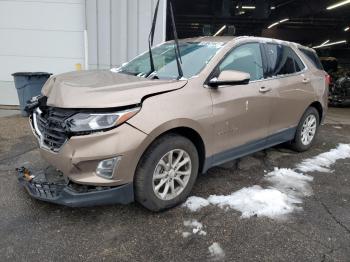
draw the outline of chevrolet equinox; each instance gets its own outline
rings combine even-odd
[[[19,171],[19,179],[31,196],[42,200],[70,206],[88,206],[102,204],[129,203],[135,200],[150,210],[157,211],[172,207],[184,201],[189,195],[199,173],[204,173],[211,167],[278,144],[287,143],[296,151],[305,151],[312,146],[319,127],[326,114],[328,82],[327,77],[314,50],[294,43],[271,39],[254,37],[202,37],[166,42],[155,47],[118,68],[104,71],[81,71],[52,76],[43,87],[42,96],[32,99],[30,120],[33,131],[39,142],[41,155],[53,167],[52,172],[35,172],[22,167]]]

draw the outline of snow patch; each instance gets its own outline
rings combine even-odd
[[[312,189],[310,184],[313,180],[313,177],[299,173],[292,169],[282,168],[275,168],[273,171],[266,174],[264,179],[271,185],[269,188],[263,188],[258,185],[243,188],[229,195],[212,195],[207,199],[196,197],[190,197],[189,200],[183,205],[192,211],[196,211],[200,210],[202,206],[206,206],[211,204],[223,209],[234,209],[241,212],[241,218],[248,218],[254,216],[262,217],[262,216],[274,219],[281,218],[286,215],[295,211],[303,209],[299,206],[302,202],[302,197],[312,196]]]
[[[206,236],[207,234],[207,232],[202,230],[200,230],[198,234],[202,236]]]
[[[182,232],[183,239],[184,238],[186,238],[190,236],[192,234],[189,232]]]
[[[242,213],[241,217],[246,218],[253,216],[265,216],[273,219],[280,218],[292,212],[303,209],[299,206],[302,202],[303,197],[307,197],[313,195],[311,184],[313,177],[302,173],[315,171],[324,172],[330,172],[329,167],[340,159],[350,158],[350,144],[339,144],[336,148],[312,158],[307,159],[298,164],[295,169],[281,168],[276,168],[265,175],[264,179],[271,185],[267,188],[263,188],[258,185],[241,189],[228,195],[211,195],[208,199],[192,196],[182,205],[193,211],[197,211],[210,204],[217,206],[224,209],[234,209]]]
[[[182,233],[183,237],[186,238],[190,236],[192,234],[196,234],[205,236],[207,234],[203,229],[203,224],[199,222],[195,219],[191,219],[193,220],[185,220],[184,222],[184,226],[188,228],[188,229],[192,231],[193,232],[187,232],[187,231]]]
[[[304,172],[312,172],[316,171],[321,172],[330,172],[332,171],[328,168],[338,160],[341,159],[349,158],[350,156],[350,144],[339,144],[338,147],[327,152],[321,154],[312,158],[307,159],[302,162],[302,163],[297,165],[296,169],[301,171]]]
[[[313,180],[313,177],[299,173],[294,170],[286,168],[275,168],[274,171],[270,172],[265,176],[265,180],[269,182],[273,187],[286,194],[295,198],[307,197],[312,195],[312,189],[310,184]]]
[[[209,201],[203,198],[195,196],[190,196],[183,205],[183,207],[187,207],[189,209],[194,212],[201,209],[203,207],[205,207],[209,205],[210,204]]]
[[[313,180],[313,177],[299,173],[291,169],[283,168],[275,168],[274,171],[267,173],[264,179],[270,183],[272,187],[266,188],[257,185],[250,187],[244,188],[229,195],[221,196],[212,195],[207,199],[211,204],[216,205],[221,208],[231,208],[239,211],[242,213],[241,218],[248,218],[253,216],[275,218],[279,218],[290,213],[302,209],[298,205],[302,203],[302,197],[311,196],[312,194],[312,189],[310,184]]]
[[[340,126],[333,126],[333,128],[338,129],[342,129],[342,127]]]
[[[225,253],[223,249],[221,247],[219,243],[215,242],[210,246],[208,248],[209,252],[211,257],[215,260],[221,260],[225,257]]]
[[[288,195],[274,188],[265,189],[260,186],[256,185],[255,186],[243,188],[240,190],[235,192],[230,195],[223,195],[219,196],[213,195],[208,198],[209,202],[214,205],[216,205],[221,208],[231,208],[239,211],[242,213],[241,218],[248,218],[254,216],[264,216],[272,218],[276,218],[290,213],[299,208],[295,205],[301,203],[301,200]]]

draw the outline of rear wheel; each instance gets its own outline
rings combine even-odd
[[[317,134],[320,121],[320,119],[318,111],[313,107],[309,107],[305,112],[298,125],[294,140],[292,142],[291,140],[291,145],[292,149],[296,151],[301,152],[305,151],[312,147],[313,144],[315,139],[316,134]]]
[[[197,176],[199,163],[198,154],[195,146],[189,139],[175,134],[167,134],[157,139],[144,154],[141,159],[135,174],[135,196],[137,201],[145,207],[153,211],[158,211],[175,206],[184,201],[188,196],[192,188]]]

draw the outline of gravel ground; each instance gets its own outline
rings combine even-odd
[[[162,213],[151,213],[137,204],[73,209],[33,200],[17,183],[14,169],[27,161],[37,166],[44,165],[38,154],[35,141],[27,123],[27,119],[18,116],[0,117],[0,255],[1,261],[184,261],[210,261],[219,259],[226,261],[350,261],[350,159],[339,160],[332,167],[333,173],[310,173],[314,178],[312,185],[314,194],[304,199],[302,210],[293,214],[282,220],[257,217],[243,219],[237,211],[208,206],[194,213],[183,207],[178,207]],[[298,155],[282,146],[266,150],[210,170],[204,175],[200,176],[193,190],[193,195],[204,197],[214,194],[229,194],[244,187],[255,185],[263,185],[264,170],[271,171],[275,167],[293,167],[303,159],[311,157],[336,147],[338,143],[350,143],[350,109],[331,109],[331,117],[322,127],[315,145],[312,150]],[[195,219],[202,223],[206,235],[194,234],[184,238],[182,233],[188,230],[184,225],[184,220]],[[208,248],[216,241],[225,253],[221,257],[212,257]]]

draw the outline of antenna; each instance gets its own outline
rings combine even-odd
[[[169,1],[170,5],[170,11],[172,24],[174,40],[175,44],[175,51],[176,59],[178,70],[178,75],[179,73],[178,79],[180,79],[183,77],[183,73],[181,65],[182,61],[181,56],[179,45],[177,32],[176,27],[173,10],[172,3],[173,2]]]
[[[149,74],[150,74],[155,71],[155,67],[153,57],[152,51],[152,47],[154,39],[154,36],[156,24],[158,12],[160,0],[158,0],[157,3],[155,10],[153,19],[151,29],[148,40],[149,51],[150,61],[150,65],[151,69]]]

